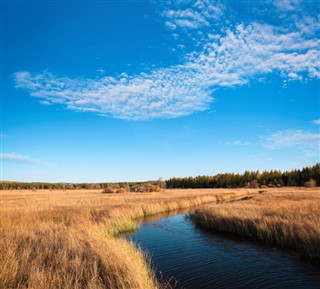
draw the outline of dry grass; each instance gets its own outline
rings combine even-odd
[[[256,194],[257,190],[224,190],[180,190],[152,193],[134,193],[110,195],[102,194],[101,190],[57,191],[42,190],[34,191],[0,191],[0,288],[41,288],[45,289],[74,288],[136,288],[147,289],[164,287],[156,281],[146,257],[141,250],[118,236],[122,232],[135,229],[137,217],[194,206],[206,203],[216,203],[240,198],[252,194]]]
[[[261,241],[267,243],[275,243],[282,247],[293,249],[310,258],[320,259],[320,192],[319,188],[308,189],[300,188],[285,188],[283,189],[268,189],[266,192],[246,201],[231,203],[213,207],[209,209],[201,210],[197,210],[189,216],[196,224],[207,229],[212,230],[234,233]]]

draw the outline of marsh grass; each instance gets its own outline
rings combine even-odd
[[[94,288],[140,289],[169,288],[169,285],[159,284],[150,265],[150,259],[140,248],[118,236],[124,232],[134,230],[137,225],[137,219],[141,217],[199,205],[206,203],[217,203],[242,198],[248,195],[257,194],[257,191],[237,190],[176,190],[152,193],[109,194],[101,194],[101,190],[36,190],[0,191],[1,208],[0,215],[0,288],[33,288],[37,289]]]
[[[320,259],[320,190],[317,188],[312,189],[292,188],[285,189],[275,189],[267,190],[264,194],[260,194],[249,200],[225,204],[208,209],[202,210],[197,210],[190,215],[190,219],[196,224],[209,230],[216,231],[233,233],[266,243],[276,244],[282,247],[292,249],[309,258]]]
[[[156,193],[111,195],[101,194],[101,190],[80,190],[76,191],[50,190],[23,190],[19,191],[0,191],[0,288],[41,288],[45,289],[62,288],[98,288],[136,289],[169,288],[170,286],[158,282],[150,265],[150,259],[140,248],[118,236],[125,232],[134,230],[137,225],[137,218],[164,212],[200,205],[206,203],[216,203],[239,198],[252,194],[256,195],[257,191],[236,190],[176,190]]]

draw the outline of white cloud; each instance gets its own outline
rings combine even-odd
[[[39,101],[39,103],[41,103],[43,105],[51,105],[52,103],[46,100],[42,100],[44,101]]]
[[[225,9],[223,4],[219,1],[205,0],[199,0],[195,2],[195,7],[200,10],[206,19],[215,19],[215,20],[222,16],[223,14],[224,9]]]
[[[311,35],[315,33],[320,30],[320,15],[319,15],[316,17],[305,16],[295,19],[295,24],[298,29],[304,33],[308,35]]]
[[[247,146],[251,144],[251,142],[250,141],[246,141],[234,140],[236,141],[231,141],[224,143],[227,145],[242,146]]]
[[[289,72],[288,75],[289,80],[302,80],[303,78],[302,76],[297,74],[298,73],[293,72]]]
[[[316,119],[318,120],[313,120],[312,123],[315,124],[320,125],[320,119]]]
[[[164,12],[165,17],[171,20],[169,21],[176,26],[178,26],[192,28],[197,28],[203,25],[209,25],[209,24],[201,14],[191,9],[186,9],[184,10],[168,10]],[[169,27],[172,28],[174,27]]]
[[[165,24],[165,25],[171,29],[173,29],[173,30],[177,28],[177,25],[170,21],[166,21]]]
[[[160,14],[165,18],[165,25],[170,28],[174,30],[178,28],[197,29],[204,26],[209,26],[212,21],[220,18],[223,14],[223,5],[217,1],[213,2],[208,0],[199,0],[195,1],[193,5],[190,5],[190,2],[180,3],[174,3],[172,8],[167,8],[163,10]],[[187,3],[188,7],[185,7]]]
[[[301,0],[272,0],[271,3],[277,8],[282,11],[292,11],[297,10],[300,6]]]
[[[18,72],[14,75],[17,88],[29,89],[32,96],[39,98],[43,104],[61,104],[69,109],[77,111],[87,111],[122,119],[140,120],[158,118],[173,118],[191,114],[191,113],[208,109],[213,100],[212,93],[216,88],[243,85],[249,82],[252,78],[258,79],[263,75],[271,73],[278,73],[281,77],[291,80],[297,80],[320,77],[320,39],[304,39],[302,32],[292,32],[269,25],[255,24],[245,26],[239,24],[234,30],[229,29],[219,38],[215,37],[204,43],[201,52],[193,52],[186,55],[184,63],[164,68],[159,68],[147,73],[130,76],[123,74],[117,77],[104,76],[94,79],[58,77],[48,72],[33,74],[26,72]]]
[[[279,131],[269,136],[264,139],[264,146],[270,149],[280,149],[294,147],[298,147],[304,149],[318,149],[319,151],[320,145],[320,134],[302,130],[293,129],[289,130]]]
[[[100,68],[98,69],[96,69],[97,74],[98,73],[103,74],[105,73],[105,70]]]
[[[63,104],[69,109],[79,111],[89,111],[117,118],[138,120],[139,119],[166,118],[172,118],[189,114],[195,111],[201,111],[207,109],[212,100],[208,94],[196,82],[196,73],[191,70],[187,70],[183,67],[178,66],[169,68],[156,70],[149,74],[141,74],[135,77],[121,76],[118,78],[104,77],[97,79],[72,79],[67,77],[59,78],[49,73],[33,75],[26,72],[19,72],[15,74],[17,87],[26,88],[31,90],[31,95],[52,103]]]
[[[0,157],[1,161],[18,163],[31,164],[49,165],[51,165],[47,163],[40,160],[30,158],[29,156],[19,154],[15,153],[0,153]]]

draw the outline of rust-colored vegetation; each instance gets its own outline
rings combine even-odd
[[[274,243],[282,247],[292,249],[310,258],[320,259],[320,192],[319,188],[312,188],[308,189],[300,188],[281,188],[277,189],[267,189],[257,196],[249,200],[241,202],[229,203],[203,210],[197,210],[190,215],[191,220],[198,225],[209,230],[233,233],[267,243]]]
[[[257,194],[258,190],[170,190],[150,193],[102,194],[102,190],[0,190],[1,207],[0,216],[0,288],[40,288],[44,289],[75,288],[129,288],[142,289],[161,288],[166,286],[157,282],[151,269],[148,259],[141,250],[118,235],[125,231],[134,230],[136,226],[136,218],[144,216],[194,206],[206,203],[217,203],[241,198],[253,194]]]

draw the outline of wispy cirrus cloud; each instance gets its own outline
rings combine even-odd
[[[308,131],[301,130],[295,129],[290,130],[278,131],[277,132],[269,136],[264,139],[264,147],[271,149],[281,149],[293,147],[298,147],[304,149],[320,149],[320,134]]]
[[[0,153],[0,157],[1,161],[15,163],[30,164],[49,165],[51,164],[44,162],[40,160],[34,159],[28,156],[20,154],[14,153]]]

